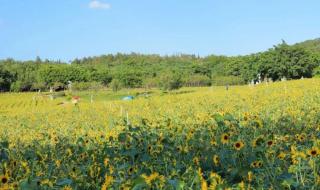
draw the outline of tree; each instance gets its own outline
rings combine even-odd
[[[302,77],[312,77],[312,73],[314,68],[318,65],[318,60],[308,51],[300,47],[287,45],[284,41],[283,43],[276,46],[261,56],[259,63],[259,72],[263,76],[270,77],[274,80],[278,80],[284,77],[291,79],[298,79]]]
[[[0,68],[0,92],[2,92],[9,91],[10,89],[11,82],[14,80],[14,77],[10,74],[11,73],[5,70],[1,67]]]
[[[165,73],[164,73],[160,76],[159,83],[159,87],[163,90],[167,91],[168,90],[175,90],[181,88],[183,83],[181,77],[181,75],[173,71]]]

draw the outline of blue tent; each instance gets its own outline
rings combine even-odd
[[[132,96],[126,96],[121,99],[123,100],[133,100],[135,98]]]

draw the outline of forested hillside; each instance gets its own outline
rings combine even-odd
[[[313,40],[309,40],[299,43],[298,43],[294,45],[300,47],[305,48],[311,51],[319,54],[320,52],[320,38],[318,38]]]
[[[68,83],[72,82],[75,89],[83,90],[105,86],[111,87],[116,90],[122,87],[127,88],[142,88],[158,87],[168,90],[178,88],[181,86],[196,86],[245,84],[253,80],[258,80],[258,75],[263,79],[279,80],[284,77],[288,79],[298,79],[302,77],[309,78],[320,74],[320,40],[316,39],[297,44],[291,46],[283,42],[264,52],[243,56],[236,56],[232,57],[211,55],[206,57],[200,57],[193,55],[184,55],[162,56],[157,55],[127,54],[105,55],[72,60],[71,64],[58,61],[41,60],[39,57],[35,60],[31,61],[16,61],[13,59],[8,59],[0,61],[0,91],[24,91],[47,90],[51,87],[55,89],[63,89]]]

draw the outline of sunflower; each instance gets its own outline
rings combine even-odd
[[[251,182],[252,181],[254,176],[253,177],[253,172],[249,171],[247,175],[248,175],[248,181]]]
[[[223,135],[222,133],[221,140],[222,144],[227,144],[228,143],[230,138],[229,134],[224,133]]]
[[[208,190],[208,185],[206,180],[205,179],[201,179],[201,190]]]
[[[198,157],[194,157],[193,160],[193,161],[195,165],[199,165],[199,158]]]
[[[261,145],[264,141],[262,136],[260,136],[258,137],[252,141],[252,147],[254,147],[254,148]]]
[[[270,148],[273,144],[274,146],[274,144],[273,140],[269,140],[268,142],[267,140],[267,144]]]
[[[284,160],[286,156],[287,155],[283,152],[280,152],[277,157],[281,160]]]
[[[261,165],[263,165],[261,161],[255,161],[251,163],[251,167],[255,168],[259,168],[263,166]]]
[[[145,175],[147,174],[142,174],[141,177],[144,178],[145,182],[148,186],[151,186],[152,185],[152,181],[153,181],[157,178],[159,177],[159,173],[155,172],[156,173],[153,173],[149,176]]]
[[[128,169],[128,174],[131,175],[132,175],[133,171],[134,173],[134,169],[135,168],[131,167]]]
[[[114,180],[113,176],[110,176],[106,175],[105,177],[105,181],[102,186],[101,189],[102,190],[106,190],[112,185]]]
[[[216,155],[213,156],[213,161],[215,165],[218,165],[219,163],[219,157]]]
[[[315,147],[312,148],[307,151],[308,155],[313,156],[311,157],[315,157],[319,155],[320,153],[320,152],[319,148]]]
[[[3,176],[0,176],[1,183],[5,185],[6,184],[8,183],[9,179],[10,178],[6,175],[1,175]]]
[[[297,141],[298,140],[300,142],[301,142],[305,141],[306,137],[306,134],[302,133],[303,134],[296,134],[295,136]]]
[[[109,158],[105,158],[104,161],[104,166],[108,166],[108,165],[110,161],[110,159]]]
[[[244,147],[244,143],[241,141],[237,141],[239,142],[234,143],[234,145],[233,145],[235,149],[239,151],[240,150]]]
[[[61,161],[60,160],[56,160],[55,163],[58,168],[61,166]]]
[[[216,146],[217,146],[217,143],[213,137],[210,142],[211,145]]]

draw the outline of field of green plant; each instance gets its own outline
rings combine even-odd
[[[305,79],[305,80],[282,82],[252,86],[240,86],[230,87],[228,91],[223,87],[185,88],[168,94],[153,90],[148,96],[140,96],[131,101],[122,101],[119,97],[130,94],[135,95],[143,90],[124,91],[113,94],[109,92],[84,92],[73,94],[82,97],[78,105],[71,104],[68,98],[62,97],[52,100],[43,94],[33,93],[5,93],[0,95],[0,189],[21,189],[26,190],[51,189],[203,189],[319,189],[320,183],[320,79]],[[95,100],[90,102],[92,93]]]

